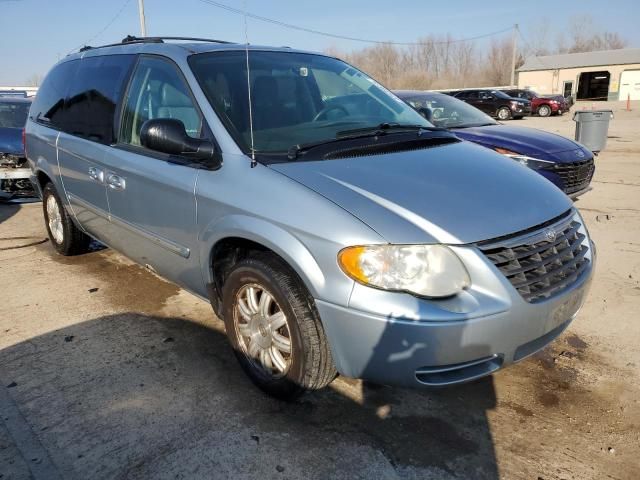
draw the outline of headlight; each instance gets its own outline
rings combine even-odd
[[[470,285],[470,279],[467,271],[461,261],[450,248],[443,245],[375,245],[349,247],[341,250],[338,256],[339,265],[348,276],[365,285],[392,291],[404,291],[427,297],[446,297],[458,293]]]
[[[554,163],[554,162],[537,159],[505,149],[497,147],[494,148],[495,151],[515,160],[523,165],[528,167],[532,169],[542,169],[551,167]]]

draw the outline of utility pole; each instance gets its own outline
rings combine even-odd
[[[144,0],[138,0],[139,14],[140,23],[141,35],[142,37],[146,37],[146,25],[144,9]]]
[[[517,46],[518,24],[515,24],[514,26],[512,42],[512,58],[511,69],[510,82],[510,86],[513,86],[515,81],[515,70],[516,66]]]

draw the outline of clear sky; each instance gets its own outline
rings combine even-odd
[[[527,2],[510,0],[461,1],[399,0],[272,0],[219,0],[219,2],[239,8],[245,6],[252,13],[305,27],[343,35],[380,40],[410,42],[428,34],[451,34],[457,38],[467,38],[497,31],[518,23],[525,38],[532,38],[543,24],[547,24],[553,40],[557,31],[567,28],[569,18],[575,14],[590,14],[599,29],[617,32],[629,41],[629,46],[640,47],[640,0],[621,0],[617,1],[587,0],[574,1],[540,0]],[[44,75],[57,60],[84,43],[96,45],[120,41],[127,34],[140,35],[137,0],[0,0],[0,85],[22,84],[35,75]],[[202,0],[145,0],[148,35],[200,36],[244,42],[244,28],[241,16],[207,4]],[[286,45],[301,49],[320,50],[332,46],[347,51],[367,46],[361,43],[324,37],[248,19],[249,43],[271,45]],[[120,15],[111,23],[120,10]]]

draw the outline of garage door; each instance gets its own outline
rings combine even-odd
[[[631,100],[640,100],[640,70],[634,70],[632,71],[624,71],[621,76],[619,95],[619,100],[627,100],[628,96],[629,96]]]

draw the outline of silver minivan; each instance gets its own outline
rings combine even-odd
[[[173,38],[128,38],[120,44],[82,50],[63,59],[47,75],[30,110],[26,131],[26,153],[43,202],[45,222],[52,245],[62,256],[84,253],[93,237],[209,302],[225,323],[227,334],[243,369],[258,386],[279,398],[292,398],[306,390],[323,388],[339,374],[379,383],[406,386],[446,386],[479,378],[528,356],[547,345],[569,325],[583,303],[594,266],[595,250],[580,214],[561,191],[534,172],[490,150],[463,141],[434,126],[369,76],[336,58],[288,49]]]

